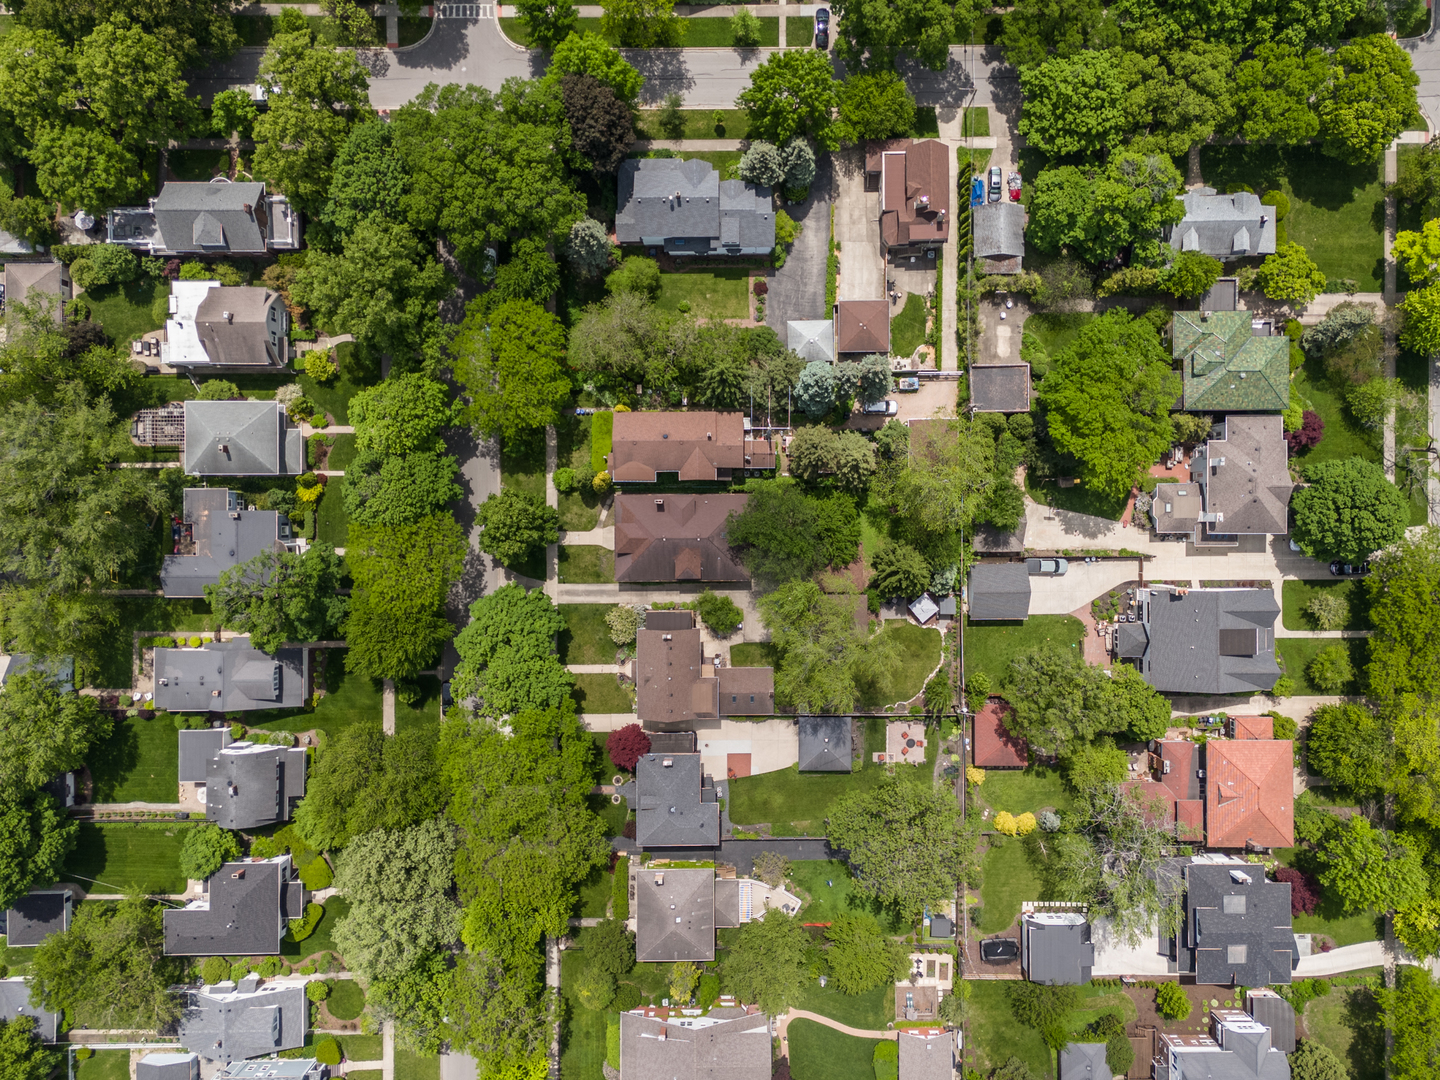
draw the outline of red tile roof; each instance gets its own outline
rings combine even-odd
[[[1274,740],[1274,719],[1269,716],[1236,716],[1232,718],[1234,726],[1234,738],[1242,740]]]
[[[1294,845],[1293,792],[1293,743],[1289,740],[1211,740],[1206,746],[1206,807],[1207,845],[1220,848],[1242,848],[1249,844],[1266,847],[1289,847]]]
[[[1176,804],[1172,795],[1163,785],[1143,780],[1132,780],[1119,783],[1119,788],[1128,794],[1131,801],[1151,827],[1169,829],[1174,825]]]
[[[977,766],[984,768],[1024,768],[1028,762],[1028,748],[1026,740],[1011,735],[1005,726],[1004,719],[1013,713],[1013,709],[1004,701],[991,701],[977,715],[975,720],[974,759]]]

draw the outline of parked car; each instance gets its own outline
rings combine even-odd
[[[898,412],[898,402],[891,398],[865,405],[862,412],[866,415],[896,416]]]
[[[1064,559],[1049,559],[1031,558],[1026,560],[1027,571],[1032,576],[1062,576],[1068,571],[1068,561]]]
[[[971,193],[971,208],[983,205],[985,200],[985,181],[981,176],[975,175],[972,180]]]
[[[1355,565],[1336,561],[1331,563],[1329,568],[1332,575],[1345,577],[1350,576],[1361,576],[1369,573],[1370,568],[1368,561]]]
[[[1007,180],[1010,201],[1017,202],[1021,201],[1022,185],[1021,175],[1016,172],[1011,172]]]
[[[830,12],[825,8],[819,8],[815,14],[815,46],[822,50],[828,49],[828,35]]]
[[[989,170],[989,202],[1000,202],[1003,182],[1003,170],[998,166],[992,166]]]

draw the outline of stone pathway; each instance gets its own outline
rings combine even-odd
[[[386,678],[383,682],[382,711],[382,726],[384,734],[393,736],[396,732],[396,689],[394,680]]]
[[[787,1037],[788,1027],[791,1022],[798,1019],[810,1020],[848,1035],[868,1039],[881,1039],[896,1040],[899,1033],[895,1030],[869,1030],[852,1028],[830,1018],[807,1010],[793,1009],[776,1020],[776,1031],[782,1043],[782,1053],[788,1055]]]

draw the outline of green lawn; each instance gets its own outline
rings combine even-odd
[[[383,1053],[383,1042],[381,1034],[372,1035],[349,1035],[335,1036],[342,1048],[345,1058],[350,1061],[380,1061]],[[353,1077],[356,1073],[347,1074]]]
[[[860,995],[850,995],[840,992],[832,981],[822,988],[816,979],[807,980],[795,1007],[831,1018],[851,1028],[876,1031],[885,1029],[887,1023],[895,1019],[894,983],[886,983]]]
[[[119,892],[136,889],[149,893],[178,894],[185,888],[185,881],[178,864],[185,825],[146,824],[142,825],[80,823],[77,846],[65,860],[61,880],[78,881],[89,889]]]
[[[28,972],[30,962],[34,956],[36,950],[32,947],[11,947],[0,943],[0,965],[4,965],[8,970],[10,976],[22,976]],[[0,942],[5,941],[4,937],[0,935]]]
[[[681,302],[689,302],[689,312],[697,318],[746,318],[750,312],[746,292],[750,270],[740,267],[723,267],[718,269],[662,273],[660,294],[656,306],[668,311],[679,311]]]
[[[681,109],[684,125],[681,138],[689,140],[702,139],[743,139],[748,136],[749,115],[742,109],[719,110],[721,121],[718,126],[715,122],[715,110],[701,109]],[[659,140],[672,138],[660,130],[658,109],[644,109],[639,112],[636,127],[643,137]]]
[[[1023,770],[986,769],[985,781],[978,789],[980,799],[994,811],[1007,810],[1016,816],[1027,811],[1037,814],[1047,808],[1063,811],[1070,809],[1072,801],[1058,770],[1036,764]]]
[[[577,887],[578,899],[575,916],[581,918],[602,918],[606,916],[608,902],[611,896],[613,884],[613,875],[598,867]]]
[[[168,151],[166,158],[167,166],[176,180],[191,182],[207,182],[215,176],[228,175],[231,162],[229,149],[173,149]]]
[[[345,547],[347,542],[349,520],[345,512],[344,501],[345,477],[333,476],[328,478],[318,509],[318,520],[316,528],[316,540],[337,547]]]
[[[1382,919],[1372,911],[1344,917],[1339,910],[1325,911],[1327,905],[1322,905],[1315,914],[1294,916],[1292,920],[1294,933],[1323,934],[1333,939],[1337,947],[1384,939]]]
[[[736,643],[729,646],[730,661],[731,667],[774,667],[778,662],[778,656],[774,646],[766,641],[759,643]]]
[[[102,1049],[96,1051],[91,1058],[75,1061],[75,1080],[130,1080],[130,1050],[118,1050]]]
[[[303,373],[303,358],[297,359],[296,366],[302,372],[297,378],[306,398],[330,416],[334,424],[349,425],[348,402],[358,390],[378,384],[382,379],[378,362],[362,358],[355,350],[352,342],[342,342],[335,348],[338,376],[322,385]]]
[[[786,29],[787,47],[792,48],[801,47],[814,43],[814,22],[813,18],[802,16],[789,16],[786,20]]]
[[[803,860],[791,862],[790,878],[804,900],[801,919],[808,923],[829,923],[841,914],[851,911],[866,911],[876,915],[885,931],[892,934],[902,934],[913,929],[911,925],[896,916],[892,910],[879,907],[873,899],[858,891],[847,864],[841,860]]]
[[[614,569],[614,551],[603,547],[587,545],[570,546],[561,544],[558,550],[558,577],[560,582],[579,583],[611,583],[615,582]]]
[[[573,991],[586,965],[585,953],[579,949],[566,949],[561,954],[561,992],[566,1001],[560,1032],[560,1072],[564,1080],[594,1080],[601,1075],[605,1056],[606,1024],[605,1013],[583,1007]]]
[[[911,292],[907,297],[906,303],[899,313],[891,317],[891,354],[898,357],[909,358],[925,340],[926,313],[927,305],[923,296]]]
[[[736,47],[728,17],[702,17],[682,19],[684,35],[680,44],[685,47]],[[529,46],[531,41],[524,19],[516,17],[506,17],[499,20],[504,34],[517,44]],[[778,17],[759,17],[761,47],[777,47],[779,42]],[[576,20],[575,32],[601,34],[601,19],[597,17],[581,17]]]
[[[795,1080],[874,1080],[875,1074],[871,1059],[878,1041],[847,1035],[810,1020],[798,1019],[790,1023],[787,1030],[790,1071]]]
[[[563,664],[607,664],[613,662],[617,647],[611,638],[606,616],[615,605],[599,604],[561,604],[559,610],[567,626],[558,636],[559,655]]]
[[[1353,167],[1321,154],[1318,146],[1277,147],[1268,145],[1204,146],[1200,150],[1202,172],[1206,183],[1223,193],[1233,185],[1246,184],[1258,195],[1277,187],[1291,198],[1291,211],[1283,223],[1290,241],[1301,244],[1328,278],[1354,278],[1362,291],[1380,291],[1383,281],[1383,186],[1379,161]]]
[[[543,434],[526,442],[506,443],[501,447],[501,478],[502,486],[515,489],[532,495],[544,502],[546,494],[545,473],[545,449]]]
[[[962,137],[988,137],[990,134],[989,107],[965,107],[962,119]]]
[[[282,937],[280,957],[292,963],[325,952],[334,952],[339,955],[332,937],[336,923],[349,913],[350,903],[343,896],[335,895],[324,901],[325,914],[312,934],[300,942],[291,941],[288,936]]]
[[[1015,1022],[1006,991],[1007,983],[1003,981],[978,980],[973,982],[968,1026],[969,1044],[965,1049],[965,1065],[996,1069],[1012,1056],[1018,1057],[1027,1064],[1036,1076],[1053,1076],[1054,1059],[1037,1030]]]
[[[1382,1080],[1385,1074],[1385,1036],[1382,1013],[1373,991],[1366,987],[1335,987],[1329,995],[1311,1000],[1304,1009],[1305,1029],[1309,1037],[1331,1049],[1348,1067],[1350,1080]]]
[[[1336,389],[1324,375],[1322,361],[1308,357],[1305,363],[1292,379],[1292,386],[1308,407],[1319,415],[1325,426],[1321,440],[1317,446],[1296,455],[1298,464],[1360,457],[1379,464],[1381,457],[1379,433],[1365,428],[1355,422],[1344,402],[1343,391]]]
[[[591,488],[577,492],[559,493],[558,498],[559,528],[566,531],[585,531],[596,528],[600,519],[599,507],[601,499]]]
[[[1338,642],[1349,648],[1351,663],[1357,677],[1356,681],[1341,690],[1341,694],[1358,694],[1361,690],[1358,679],[1368,661],[1368,639],[1321,639],[1280,637],[1276,639],[1282,670],[1295,681],[1294,693],[1303,696],[1331,693],[1315,686],[1310,682],[1305,667],[1323,649]]]
[[[566,413],[557,424],[557,467],[569,467],[581,473],[592,470],[592,439],[593,415],[577,416]],[[595,528],[600,522],[599,506],[602,499],[591,487],[577,492],[560,493],[558,498],[559,522],[561,530],[583,531]]]
[[[355,435],[346,433],[329,436],[333,441],[326,462],[326,469],[336,471],[344,472],[353,461],[356,453]]]
[[[939,123],[936,109],[932,106],[916,108],[915,126],[912,130],[912,138],[939,138]]]
[[[1058,510],[1089,515],[1115,521],[1121,520],[1128,501],[1128,496],[1116,499],[1094,492],[1079,484],[1068,487],[1060,487],[1056,482],[1036,480],[1027,469],[1025,480],[1025,493],[1034,501],[1044,506],[1048,505]]]
[[[893,672],[877,685],[867,688],[861,695],[861,705],[868,708],[878,708],[911,699],[922,691],[925,681],[940,662],[942,639],[938,630],[920,627],[899,619],[887,621],[881,635],[897,642],[899,662]]]
[[[325,677],[329,692],[319,701],[312,713],[293,710],[261,710],[247,715],[244,722],[247,727],[292,731],[301,731],[316,727],[332,735],[355,723],[380,723],[382,718],[382,688],[379,682],[346,672],[344,668],[345,650],[330,650]]]
[[[1138,1011],[1133,1000],[1122,991],[1108,989],[1088,984],[1078,988],[1081,995],[1081,1006],[1070,1015],[1070,1031],[1078,1036],[1086,1035],[1085,1028],[1106,1013],[1118,1012],[1126,1024],[1138,1018]]]
[[[175,803],[178,798],[178,732],[168,719],[145,720],[137,717],[115,723],[110,737],[91,748],[86,760],[94,783],[94,801],[107,803],[132,802]]]
[[[106,637],[94,669],[86,672],[89,686],[108,688],[123,688],[131,686],[133,679],[133,647],[132,630],[176,631],[202,632],[214,629],[213,619],[208,602],[200,599],[175,599],[126,597],[114,601],[119,626],[123,629]]]
[[[615,676],[610,674],[579,674],[574,676],[577,685],[572,693],[580,712],[601,713],[628,713],[636,710],[633,695],[629,689],[620,686]]]
[[[1067,313],[1050,313],[1040,312],[1029,315],[1022,324],[1021,359],[1032,364],[1032,374],[1037,378],[1045,372],[1056,355],[1070,345],[1078,336],[1083,327],[1095,318],[1095,314],[1087,312]],[[967,121],[971,111],[967,109]]]
[[[1352,630],[1367,630],[1371,628],[1368,612],[1368,595],[1362,579],[1351,578],[1315,581],[1285,580],[1282,585],[1282,617],[1284,628],[1292,630],[1315,630],[1320,628],[1305,611],[1306,605],[1315,597],[1327,593],[1339,596],[1349,604],[1349,619],[1341,629]]]
[[[394,1080],[439,1080],[440,1073],[438,1056],[424,1056],[396,1048],[394,1055]]]
[[[332,1016],[339,1020],[351,1020],[359,1017],[365,1006],[365,994],[358,982],[352,979],[336,980],[326,1000],[326,1007]]]
[[[998,686],[1006,675],[1011,658],[1047,644],[1078,648],[1084,634],[1083,624],[1072,615],[1036,615],[1021,623],[974,624],[967,619],[964,633],[965,649],[965,664],[967,675],[978,671],[990,676],[992,686]]]
[[[996,934],[1009,929],[1019,915],[1023,901],[1040,899],[1041,881],[1029,859],[1024,842],[1017,838],[990,837],[990,846],[983,856],[981,899],[983,907],[980,929],[985,934]]]
[[[146,277],[123,285],[93,286],[82,294],[82,298],[90,308],[92,318],[103,326],[106,332],[118,345],[126,345],[146,332],[163,327],[163,320],[157,321],[152,314],[155,298],[168,294],[168,283]]]

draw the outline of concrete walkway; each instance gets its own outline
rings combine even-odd
[[[738,151],[744,148],[746,142],[738,139],[686,139],[678,140],[656,139],[638,139],[631,144],[632,151],[648,151],[654,149],[665,149],[677,151],[699,152],[704,151]]]
[[[1331,975],[1372,967],[1385,966],[1387,959],[1383,941],[1373,941],[1333,949],[1327,953],[1315,953],[1310,956],[1299,958],[1298,965],[1293,974],[1294,979]],[[1401,962],[1414,962],[1401,957]]]
[[[608,732],[639,722],[637,713],[608,714],[596,713],[583,713],[580,717],[582,724],[589,730],[595,732]]]
[[[394,1060],[395,1050],[394,1027],[392,1021],[386,1020],[382,1026],[382,1080],[394,1080]]]
[[[1306,638],[1318,639],[1329,638],[1342,639],[1365,638],[1372,636],[1373,631],[1354,630],[1313,631],[1309,630],[1290,630],[1283,627],[1283,622],[1277,622],[1274,629],[1275,637]]]
[[[615,538],[615,530],[614,526],[580,531],[573,531],[561,530],[561,543],[570,546],[599,546],[614,551]]]
[[[565,666],[567,670],[575,674],[619,674],[622,670],[619,664],[573,664]]]
[[[588,917],[584,918],[570,918],[566,924],[572,927],[587,928],[597,926],[603,919],[595,917]]]
[[[393,736],[396,732],[396,689],[394,680],[386,679],[383,682],[382,709],[382,727],[384,734]]]
[[[556,430],[552,424],[546,427],[545,446],[545,494],[547,507],[558,510],[558,492],[554,485],[554,473],[558,465],[558,444]],[[558,578],[558,544],[551,544],[546,547],[546,578],[543,589],[552,602],[556,600],[559,583]]]

